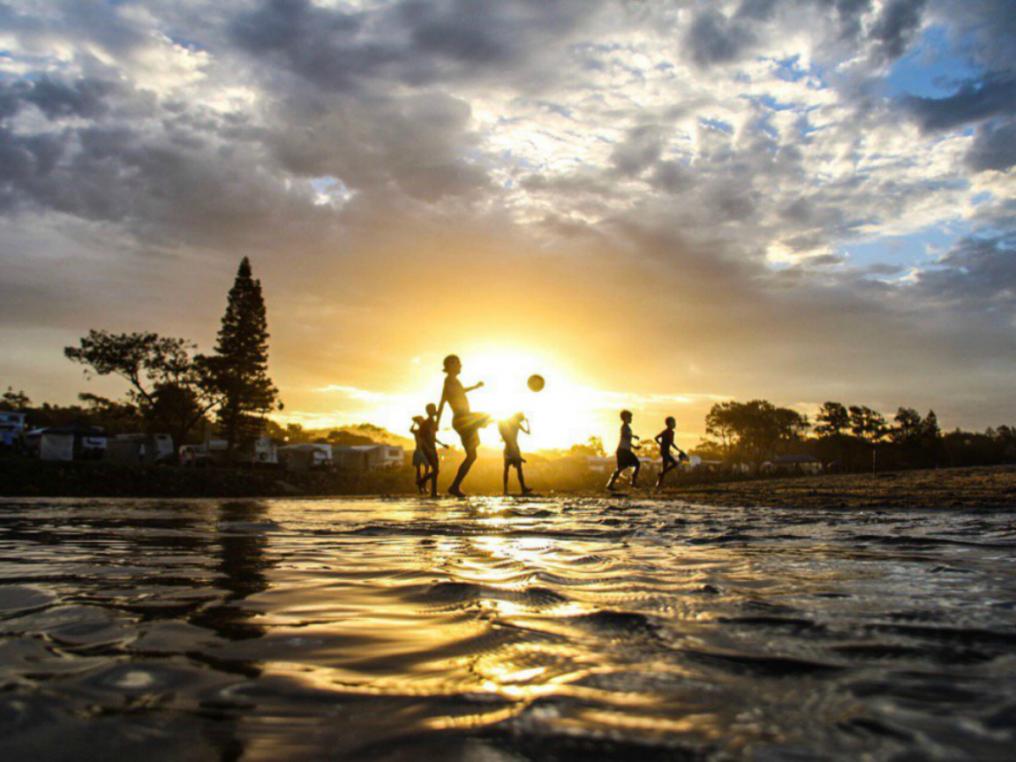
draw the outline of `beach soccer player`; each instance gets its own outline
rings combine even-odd
[[[452,427],[460,437],[465,453],[465,458],[458,470],[448,493],[457,497],[466,497],[461,490],[461,484],[477,457],[477,451],[480,443],[479,430],[490,423],[490,415],[470,411],[467,393],[483,386],[482,381],[470,387],[464,387],[458,377],[462,369],[462,363],[457,355],[448,355],[443,362],[443,369],[446,375],[441,399],[437,411],[436,419],[439,424],[446,402],[453,411]]]
[[[631,423],[634,417],[629,410],[622,410],[620,414],[621,422],[619,443],[616,452],[616,467],[605,487],[609,490],[613,490],[617,480],[623,472],[629,468],[634,468],[631,483],[633,487],[637,487],[637,480],[640,470],[641,464],[632,447],[637,447],[632,440],[639,440],[638,436],[632,434]]]
[[[661,488],[666,474],[678,467],[680,461],[687,460],[687,455],[675,445],[675,439],[676,419],[672,416],[668,416],[665,420],[665,428],[654,439],[659,446],[661,458],[661,470],[657,478],[656,487],[657,491]],[[677,452],[679,460],[675,460],[672,450]]]
[[[518,443],[519,432],[530,433],[528,422],[523,413],[519,412],[507,419],[500,422],[498,426],[504,445],[503,488],[503,494],[508,496],[508,483],[510,468],[515,467],[522,495],[530,494],[532,490],[527,487],[525,483],[522,465],[525,461],[522,457]]]
[[[437,497],[437,482],[439,471],[439,459],[437,449],[437,445],[447,448],[449,446],[437,439],[438,426],[437,421],[437,408],[432,402],[426,406],[427,417],[421,419],[419,427],[418,442],[425,461],[425,468],[422,478],[418,478],[418,482],[421,492],[425,492],[425,483],[430,482],[430,497]]]

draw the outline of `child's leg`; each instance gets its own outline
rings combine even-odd
[[[524,478],[523,468],[520,462],[519,464],[516,464],[516,468],[519,482],[521,490],[523,494],[530,492],[529,488],[526,486]]]
[[[477,444],[471,442],[468,444],[464,444],[466,454],[464,459],[457,472],[449,491],[452,495],[461,496],[461,484],[473,464],[477,458]]]
[[[622,470],[619,465],[613,472],[606,486],[607,490],[612,490],[614,487],[617,480],[620,476]]]
[[[637,486],[637,480],[640,472],[641,464],[637,462],[634,466],[634,470],[632,478],[632,486],[635,487]]]
[[[508,484],[510,465],[509,463],[505,462],[503,466],[503,494],[508,496]]]

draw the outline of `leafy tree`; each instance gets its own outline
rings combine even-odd
[[[253,278],[249,258],[243,257],[233,285],[229,292],[227,305],[218,334],[214,355],[200,357],[206,387],[223,400],[218,411],[218,419],[232,456],[239,447],[248,447],[263,430],[265,415],[276,407],[278,393],[267,373],[268,337],[266,313],[260,281]]]
[[[603,443],[601,438],[596,436],[590,436],[585,443],[576,443],[570,447],[567,454],[571,456],[584,457],[603,457],[605,454]]]
[[[837,436],[850,427],[850,418],[847,408],[839,402],[827,401],[821,407],[816,416],[817,425],[814,430],[821,436]]]
[[[19,411],[31,407],[31,399],[21,390],[15,392],[12,387],[8,386],[6,391],[0,399],[0,410],[11,411]]]
[[[881,413],[866,406],[850,406],[849,411],[851,432],[856,436],[873,444],[883,439],[889,431],[885,418]]]
[[[926,460],[930,465],[938,465],[942,451],[942,434],[934,410],[929,410],[922,424],[921,439],[921,447],[925,454]]]
[[[809,425],[806,417],[791,409],[777,407],[767,400],[753,400],[746,403],[731,401],[715,404],[706,416],[706,432],[719,438],[727,457],[738,456],[752,462],[758,463],[788,444],[798,441]]]
[[[177,445],[185,442],[188,434],[219,401],[218,396],[204,386],[200,363],[190,354],[195,346],[184,339],[159,336],[155,333],[130,333],[114,334],[107,331],[94,329],[80,339],[78,347],[66,347],[63,352],[68,359],[86,366],[85,374],[116,375],[126,380],[130,386],[125,403],[136,407],[141,413],[150,431],[166,430]],[[85,395],[82,399],[91,403],[99,410],[114,403],[94,395]]]
[[[890,432],[891,439],[898,444],[909,446],[915,446],[919,444],[924,432],[924,421],[916,410],[912,408],[899,407],[894,419],[896,425]]]

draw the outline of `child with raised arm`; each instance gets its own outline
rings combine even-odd
[[[448,355],[443,362],[443,369],[446,375],[441,399],[437,412],[438,425],[446,402],[451,407],[453,414],[452,427],[459,434],[466,456],[459,468],[448,493],[459,498],[466,496],[461,490],[461,484],[477,457],[477,452],[480,442],[478,431],[490,423],[490,418],[487,414],[471,412],[466,394],[483,386],[482,381],[470,387],[464,387],[458,377],[462,369],[462,363],[457,355]]]
[[[423,475],[419,482],[421,491],[425,491],[425,484],[430,481],[430,497],[437,497],[437,480],[439,472],[439,459],[437,451],[437,445],[447,448],[449,446],[437,439],[437,408],[432,402],[426,406],[427,417],[421,419],[419,426],[419,445],[426,462],[426,467]]]
[[[516,469],[522,496],[529,494],[533,491],[526,486],[524,478],[522,464],[526,461],[522,458],[518,442],[518,432],[530,433],[528,422],[523,413],[520,412],[500,422],[498,428],[504,443],[503,494],[508,496],[508,485],[509,473],[511,466]]]
[[[641,465],[632,448],[639,445],[633,445],[633,440],[641,439],[632,433],[631,424],[633,416],[629,410],[622,410],[620,416],[622,423],[620,430],[620,438],[616,453],[616,459],[617,465],[605,488],[612,491],[621,473],[629,468],[634,468],[632,479],[632,488],[637,487],[637,480]]]
[[[661,469],[656,484],[657,491],[661,488],[666,474],[670,471],[678,467],[679,463],[673,456],[671,452],[672,449],[677,452],[680,460],[686,460],[687,456],[675,443],[676,419],[672,416],[668,416],[665,420],[665,429],[658,434],[654,439],[659,446],[661,458]]]

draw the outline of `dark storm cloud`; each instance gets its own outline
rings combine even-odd
[[[737,60],[742,53],[755,39],[747,25],[737,18],[731,19],[713,8],[706,8],[696,15],[684,37],[684,44],[689,51],[692,60],[701,67]]]
[[[904,107],[913,115],[924,130],[936,130],[953,128],[971,122],[979,121],[990,117],[1016,113],[1016,77],[1011,74],[996,74],[979,81],[966,83],[953,95],[943,98],[906,97],[903,101]]]
[[[876,42],[879,55],[885,60],[893,60],[902,55],[920,25],[923,11],[928,0],[891,0],[884,7],[882,12],[871,31],[871,38]]]
[[[12,117],[26,104],[34,105],[50,119],[69,117],[95,118],[107,111],[107,97],[117,89],[116,83],[92,78],[84,78],[68,83],[43,75],[33,80],[20,80],[9,83],[0,83],[0,119]]]
[[[615,146],[611,155],[611,161],[618,172],[624,175],[636,175],[656,162],[660,156],[668,136],[668,131],[656,125],[642,125],[629,130],[624,140]]]
[[[834,37],[855,45],[867,42],[871,44],[874,58],[880,61],[892,61],[904,53],[920,27],[927,0],[889,0],[865,34],[862,19],[872,8],[871,0],[743,0],[731,17],[712,7],[704,7],[696,13],[683,38],[683,44],[693,62],[701,67],[738,61],[782,31],[776,23],[781,15],[786,19],[817,10],[836,18],[838,31]]]
[[[992,170],[1003,171],[1016,164],[1016,121],[1011,121],[999,124],[984,124],[979,127],[974,143],[967,155],[966,160],[969,166],[977,171]]]
[[[301,76],[331,90],[351,90],[379,78],[423,87],[438,81],[481,79],[489,75],[501,78],[516,78],[518,67],[537,72],[536,63],[573,31],[596,14],[596,6],[576,0],[548,3],[537,0],[507,3],[476,3],[469,0],[402,1],[372,15],[316,6],[308,0],[267,0],[256,10],[240,16],[232,26],[233,39],[253,56],[270,55]],[[552,78],[552,70],[544,70],[541,77]]]
[[[993,313],[1010,320],[1016,308],[1016,227],[1007,232],[990,236],[971,237],[961,240],[940,263],[939,267],[926,269],[920,272],[913,287],[918,294],[934,303],[957,307],[967,311]]]

